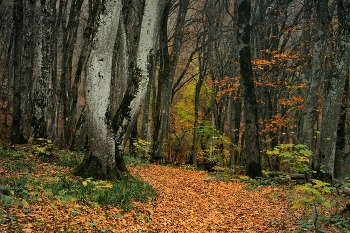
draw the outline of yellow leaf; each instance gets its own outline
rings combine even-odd
[[[34,231],[30,228],[25,228],[21,230],[25,233],[30,233]]]
[[[82,183],[84,187],[87,186],[87,181],[83,181]]]

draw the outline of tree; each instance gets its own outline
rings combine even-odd
[[[105,1],[100,14],[98,28],[94,41],[94,45],[90,57],[88,77],[88,85],[89,91],[87,99],[87,103],[88,109],[87,113],[88,125],[88,143],[89,149],[82,163],[77,169],[76,173],[88,177],[93,177],[97,179],[110,179],[121,178],[127,171],[124,163],[123,156],[126,142],[134,125],[147,90],[149,79],[148,67],[150,59],[154,56],[155,46],[156,30],[159,20],[159,16],[161,9],[160,1],[156,0],[146,0],[140,33],[140,38],[144,38],[138,44],[137,58],[129,78],[129,83],[119,107],[114,115],[110,112],[109,105],[112,61],[114,44],[117,35],[120,12],[122,8],[122,3],[118,0]]]
[[[18,0],[14,2],[13,10],[14,32],[15,39],[14,48],[14,62],[13,66],[14,72],[14,83],[13,106],[13,112],[12,125],[13,125],[11,141],[15,144],[23,144],[27,142],[27,140],[25,136],[25,132],[23,123],[22,118],[23,120],[25,111],[22,108],[22,98],[21,94],[22,88],[22,50],[23,28],[23,14],[24,8],[22,0]]]
[[[322,164],[326,179],[332,180],[334,177],[334,166],[336,151],[337,132],[338,124],[338,117],[334,117],[334,115],[338,116],[340,112],[341,101],[342,99],[345,82],[349,73],[350,55],[350,5],[349,1],[337,0],[337,8],[339,24],[339,29],[336,40],[337,44],[337,52],[335,56],[335,60],[331,72],[331,76],[327,90],[326,97],[326,102],[323,108],[322,117],[321,142],[320,152],[321,166]]]
[[[146,0],[140,33],[140,38],[143,38],[139,42],[137,53],[136,61],[132,67],[130,75],[129,83],[122,101],[112,121],[112,127],[114,132],[117,149],[116,148],[115,158],[120,169],[125,169],[123,158],[125,145],[133,128],[139,113],[142,104],[147,93],[148,84],[150,80],[150,76],[153,72],[149,68],[155,55],[155,49],[157,34],[157,29],[159,25],[161,15],[163,8],[163,4],[161,0]]]
[[[114,43],[116,39],[118,29],[120,13],[122,8],[121,0],[107,0],[102,7],[99,16],[98,28],[93,43],[93,47],[90,56],[88,67],[87,79],[88,93],[86,101],[87,109],[88,138],[87,141],[89,148],[82,164],[77,169],[77,173],[85,177],[90,175],[96,179],[112,179],[121,177],[120,170],[117,168],[114,156],[115,150],[115,145],[113,137],[113,132],[108,122],[108,115],[110,88],[112,73],[112,62]]]
[[[34,82],[34,90],[32,103],[33,103],[32,115],[33,139],[42,138],[47,139],[48,131],[47,133],[48,117],[49,97],[51,93],[50,83],[52,79],[52,53],[53,51],[51,41],[54,34],[53,29],[53,17],[56,0],[45,0],[41,2],[39,20],[38,51],[38,55],[36,71],[36,76]]]
[[[152,154],[155,156],[162,156],[165,151],[166,153],[166,145],[169,135],[169,129],[170,111],[172,103],[173,93],[173,83],[178,60],[180,56],[180,49],[182,44],[184,32],[184,28],[186,24],[186,15],[188,10],[189,0],[179,0],[175,6],[175,1],[168,0],[165,5],[160,25],[159,42],[160,50],[159,67],[160,65],[158,80],[158,84],[154,117],[154,130]],[[175,21],[174,30],[171,36],[168,35],[169,27],[168,20],[173,10],[172,8],[177,5],[178,11]]]
[[[243,91],[244,107],[244,128],[245,154],[246,174],[251,177],[254,178],[262,175],[261,167],[260,154],[258,131],[257,105],[252,68],[250,47],[250,33],[251,27],[250,23],[251,13],[251,4],[249,0],[240,0],[238,6],[238,29],[239,57],[240,71],[242,82],[241,82]]]

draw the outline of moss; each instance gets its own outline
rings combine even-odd
[[[101,160],[96,156],[91,155],[89,156],[84,158],[84,159],[80,165],[75,169],[74,174],[75,175],[80,176],[84,178],[88,178],[91,177],[96,180],[120,180],[125,178],[126,177],[131,177],[131,176],[126,170],[124,171],[120,170],[117,166],[112,166],[110,165],[106,167],[103,167]]]

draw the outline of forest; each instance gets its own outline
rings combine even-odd
[[[60,0],[0,0],[0,169],[0,219],[0,228],[10,232],[62,231],[67,232],[158,232],[276,232],[350,232],[350,203],[346,204],[350,189],[350,118],[349,113],[350,43],[350,2],[346,0]],[[242,220],[241,224],[228,223],[210,214],[210,206],[205,206],[207,219],[200,219],[197,214],[202,210],[190,208],[191,204],[205,205],[192,197],[202,196],[227,218]],[[46,201],[52,202],[50,211],[54,216],[65,215],[74,217],[74,221],[47,216],[34,224],[30,219],[39,214],[33,206],[45,206]],[[222,197],[239,195],[244,199],[254,196],[260,203],[244,202],[240,208],[229,206],[231,199]],[[106,216],[95,225],[91,214],[91,225],[74,228],[85,220],[77,218],[92,210],[97,217]],[[170,221],[182,214],[200,225],[180,225],[175,225]],[[170,194],[177,205],[167,211],[175,215],[162,216],[160,206],[165,208],[172,204]],[[285,219],[287,215],[300,221],[295,225]],[[186,215],[172,210],[187,207]],[[178,184],[178,188],[165,187],[163,183]],[[259,219],[256,215],[262,208],[267,210]],[[288,200],[286,190],[295,197]],[[112,192],[121,194],[111,200]],[[109,219],[116,227],[106,226]],[[187,192],[181,193],[180,187],[187,187]],[[230,216],[230,211],[236,211],[238,215]],[[241,217],[247,215],[248,222],[244,222]],[[224,204],[215,206],[219,199]]]

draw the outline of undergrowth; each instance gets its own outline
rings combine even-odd
[[[132,201],[149,202],[156,196],[156,191],[150,184],[138,179],[128,179],[117,181],[108,181],[94,180],[90,178],[86,179],[71,175],[71,170],[81,162],[84,155],[80,152],[61,151],[55,150],[53,160],[48,161],[30,153],[26,153],[19,151],[3,149],[0,145],[0,224],[16,219],[11,213],[11,209],[15,206],[21,207],[24,214],[30,213],[30,206],[38,200],[47,200],[53,207],[61,203],[68,205],[78,204],[88,206],[92,208],[97,208],[101,206],[119,206],[125,211],[130,211],[133,207]],[[133,161],[138,165],[141,163]]]

